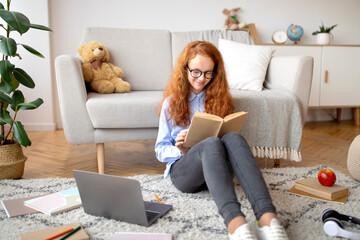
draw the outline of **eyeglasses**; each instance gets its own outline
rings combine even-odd
[[[188,71],[189,69],[190,75],[194,78],[200,78],[204,73],[204,77],[207,79],[211,79],[215,76],[215,72],[211,71],[209,71],[203,72],[197,69],[195,69],[191,70],[187,65]]]

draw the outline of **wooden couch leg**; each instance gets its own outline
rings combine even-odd
[[[280,159],[274,159],[274,166],[280,166]]]
[[[102,174],[104,174],[104,170],[105,154],[104,143],[97,143],[96,146],[97,157],[98,167],[98,172]]]
[[[354,107],[354,118],[355,124],[356,126],[360,126],[360,107],[356,107],[355,109]]]
[[[340,122],[341,121],[341,117],[342,109],[340,108],[338,108],[336,109],[337,113],[337,120],[335,121]]]

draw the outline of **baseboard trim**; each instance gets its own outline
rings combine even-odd
[[[23,123],[24,127],[26,131],[38,132],[55,131],[56,129],[56,124],[54,123]]]

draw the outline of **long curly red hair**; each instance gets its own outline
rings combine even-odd
[[[224,64],[221,54],[217,48],[211,43],[203,41],[195,41],[189,43],[183,50],[178,59],[172,74],[164,91],[164,99],[170,96],[169,101],[169,106],[168,110],[172,119],[174,120],[174,124],[180,126],[187,126],[190,122],[190,112],[188,104],[190,92],[190,84],[188,80],[188,62],[198,54],[204,56],[210,57],[214,63],[214,72],[216,72],[215,76],[205,87],[205,98],[204,107],[206,112],[222,117],[224,117],[234,111],[233,99],[230,93],[225,71]]]

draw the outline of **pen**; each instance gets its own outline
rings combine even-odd
[[[64,236],[61,238],[59,239],[62,240],[63,240],[67,238],[71,235],[75,233],[76,232],[81,229],[81,226],[79,226],[73,230],[72,231],[68,233]]]
[[[66,230],[55,235],[45,239],[46,240],[51,240],[63,235],[75,229],[73,228],[69,228],[71,229]]]
[[[155,198],[160,202],[158,203],[164,204],[162,202],[154,192],[154,194]]]

